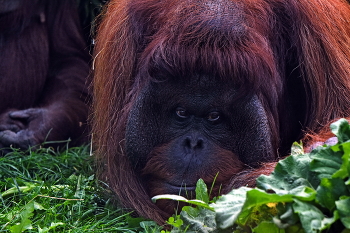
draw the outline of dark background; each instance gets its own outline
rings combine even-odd
[[[93,40],[95,32],[95,26],[97,22],[97,16],[101,13],[103,6],[109,1],[107,0],[74,0],[77,2],[81,21],[81,24],[83,29],[84,35],[88,43],[91,45],[93,44]]]

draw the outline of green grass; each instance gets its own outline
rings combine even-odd
[[[0,158],[0,232],[10,232],[14,233],[25,232],[146,232],[137,223],[135,227],[129,227],[128,221],[130,218],[128,213],[118,208],[108,199],[107,188],[96,179],[89,147],[72,148],[59,152],[47,148],[29,152],[14,151]]]

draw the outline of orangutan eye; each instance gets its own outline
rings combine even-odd
[[[207,119],[212,122],[218,121],[220,118],[220,113],[216,111],[212,111],[214,112],[210,112]]]
[[[176,108],[176,115],[181,118],[188,118],[189,116],[188,112],[186,111],[187,110],[181,107],[177,107],[179,108]]]

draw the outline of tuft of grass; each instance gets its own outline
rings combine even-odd
[[[13,233],[26,232],[109,232],[140,232],[141,227],[129,227],[128,221],[129,213],[122,210],[114,205],[112,201],[104,196],[108,188],[102,186],[96,178],[89,146],[69,148],[62,151],[56,151],[51,148],[42,148],[35,151],[29,151],[25,152],[17,150],[0,157],[0,232],[9,232]]]

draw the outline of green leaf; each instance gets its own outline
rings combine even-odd
[[[217,225],[220,229],[225,229],[233,225],[241,212],[243,206],[246,200],[246,192],[252,189],[245,187],[241,187],[241,188],[233,190],[229,193],[226,195],[224,195],[217,200],[217,202],[209,205],[213,207],[216,213],[216,217]]]
[[[349,140],[350,138],[350,129],[348,121],[345,119],[341,119],[335,122],[330,125],[331,131],[337,136],[338,140],[339,143],[343,143]]]
[[[64,225],[65,225],[64,223],[60,222],[54,223],[56,222],[53,222],[51,223],[49,229],[48,227],[44,227],[42,230],[39,226],[38,228],[38,232],[41,233],[46,233],[53,229],[54,229],[59,226]]]
[[[21,218],[21,222],[17,225],[10,227],[10,231],[13,233],[19,233],[24,231],[28,229],[32,229],[32,221],[29,219],[33,216],[34,208],[34,202],[29,202],[29,203],[25,205],[24,209],[20,214]]]
[[[155,202],[160,199],[167,199],[171,200],[180,201],[186,202],[189,200],[185,198],[185,197],[177,195],[169,194],[165,194],[161,195],[157,195],[153,197],[152,196],[152,201]]]
[[[184,206],[182,209],[182,211],[184,211],[188,213],[188,215],[192,216],[193,217],[197,217],[200,213],[201,212],[199,208],[197,208],[190,206]]]
[[[181,219],[179,215],[176,215],[175,219],[174,217],[170,217],[167,222],[169,224],[173,226],[174,227],[180,228],[183,224],[183,220]]]
[[[309,170],[309,165],[311,161],[309,154],[301,154],[299,155],[292,155],[280,161],[276,166],[274,171],[268,176],[264,175],[260,176],[257,180],[257,187],[266,191],[272,191],[276,193],[281,195],[286,194],[294,194],[300,192],[300,187],[305,187],[316,188],[320,182],[320,181],[315,174]]]
[[[285,233],[285,230],[283,229],[278,228],[275,224],[271,222],[263,221],[255,228],[254,228],[252,232],[255,233]]]
[[[189,200],[181,196],[177,195],[167,194],[163,194],[165,195],[157,195],[153,197],[152,196],[152,201],[155,202],[160,199],[166,199],[183,202],[190,204],[192,204],[211,210],[213,210],[213,208],[209,206],[210,205],[206,203],[201,200]]]
[[[191,215],[187,212],[183,210],[180,214],[181,218],[182,219],[184,224],[179,229],[170,231],[173,233],[182,233],[187,232],[185,233],[204,232],[209,232],[214,233],[218,232],[216,223],[215,218],[215,212],[203,208],[199,208],[199,214],[195,217]]]
[[[16,194],[20,192],[25,193],[32,191],[35,188],[40,186],[40,184],[36,183],[25,182],[26,186],[13,187],[7,190],[2,193],[1,192],[2,197],[5,197],[9,195]]]
[[[342,157],[342,163],[340,169],[336,172],[334,173],[332,177],[337,178],[339,178],[338,177],[343,179],[349,177],[350,175],[350,142],[345,142],[347,143],[343,143],[341,146],[344,151],[344,155]]]
[[[304,149],[302,143],[300,143],[294,142],[292,145],[291,149],[291,153],[289,154],[294,155],[304,154]]]
[[[244,225],[248,222],[251,213],[254,208],[257,207],[271,203],[283,203],[292,202],[293,200],[293,195],[289,194],[284,195],[272,194],[267,193],[261,190],[255,189],[254,189],[247,192],[247,197],[241,212],[239,216],[238,217],[239,224]]]
[[[20,224],[12,226],[11,228],[10,226],[10,231],[13,233],[20,233],[28,229],[32,229],[32,222],[31,220],[26,218],[27,219],[22,219],[20,223]]]
[[[319,179],[326,178],[331,178],[333,175],[335,173],[341,168],[343,151],[338,151],[336,152],[331,149],[333,148],[318,147],[318,148],[312,151],[310,155],[313,159],[311,163],[310,164],[310,170],[317,173]]]
[[[34,201],[34,209],[37,210],[45,210],[47,209],[40,204],[40,203]]]
[[[340,218],[340,219],[344,226],[348,229],[350,229],[350,197],[346,197],[338,201],[336,201],[336,205]]]
[[[202,179],[199,179],[197,182],[195,191],[196,193],[196,199],[199,200],[200,200],[206,203],[209,203],[209,197],[208,193],[207,186]]]
[[[320,210],[315,206],[309,203],[304,202],[297,200],[296,199],[293,205],[294,212],[298,214],[302,225],[306,233],[310,233],[319,232],[328,228],[339,218],[335,215],[334,217],[330,218],[326,218],[323,212]]]
[[[322,179],[321,183],[317,190],[317,194],[316,201],[321,205],[331,211],[335,209],[336,205],[336,201],[339,200],[339,196],[345,195],[349,196],[349,192],[343,180],[339,178],[329,179],[325,178],[323,179]]]
[[[287,233],[288,232],[299,232],[301,226],[298,227],[293,230],[289,231],[293,226],[298,226],[299,219],[298,215],[294,213],[294,209],[292,208],[292,204],[294,203],[282,203],[279,205],[277,205],[278,211],[279,209],[278,214],[277,216],[273,216],[273,220],[272,218],[273,223],[277,225],[279,228],[288,229]]]

